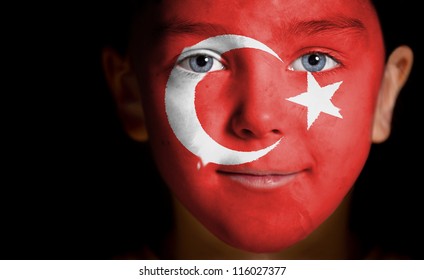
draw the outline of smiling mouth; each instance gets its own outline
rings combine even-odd
[[[246,187],[254,189],[262,189],[260,190],[269,189],[273,189],[285,186],[296,178],[301,173],[304,171],[285,173],[278,173],[254,172],[248,172],[228,171],[218,170],[217,173],[225,176],[229,178],[229,179]]]

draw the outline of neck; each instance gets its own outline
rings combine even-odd
[[[358,258],[358,252],[354,249],[357,247],[354,239],[348,228],[350,201],[350,195],[348,195],[343,202],[333,214],[316,230],[309,236],[295,245],[281,252],[276,253],[256,254],[236,249],[228,245],[217,238],[213,235],[205,228],[174,198],[175,229],[170,238],[163,257],[167,259],[354,259]]]

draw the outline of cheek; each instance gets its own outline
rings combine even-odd
[[[197,85],[196,92],[195,106],[196,108],[197,116],[204,130],[217,142],[231,149],[239,150],[244,148],[239,146],[244,144],[235,138],[231,131],[231,119],[237,109],[238,98],[237,96],[238,92],[231,91],[230,88],[231,80],[226,73],[219,73],[206,76],[204,80]],[[248,150],[249,148],[244,149]]]
[[[178,140],[171,127],[166,113],[165,104],[165,91],[169,75],[163,75],[155,74],[153,72],[145,77],[150,77],[150,81],[157,81],[154,83],[144,83],[149,86],[145,88],[145,92],[150,93],[143,96],[143,104],[148,128],[149,140],[154,159],[163,178],[173,193],[182,200],[184,205],[194,211],[198,211],[198,207],[193,205],[200,205],[208,203],[208,195],[197,193],[200,191],[207,192],[204,187],[208,181],[210,176],[206,175],[210,170],[209,166],[200,168],[201,164],[201,159],[192,153]]]
[[[314,154],[317,164],[316,168],[317,184],[316,195],[323,198],[314,200],[313,199],[312,204],[324,201],[333,201],[330,205],[338,205],[334,202],[340,201],[353,185],[362,169],[367,159],[372,142],[371,139],[374,111],[378,89],[378,84],[379,78],[369,76],[361,73],[356,76],[354,72],[353,75],[345,78],[339,92],[334,97],[332,102],[339,108],[343,119],[336,119],[326,115],[320,116],[320,126],[313,126],[310,130],[309,136],[310,146],[314,148]]]

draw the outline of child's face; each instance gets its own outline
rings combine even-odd
[[[378,21],[368,1],[314,0],[234,0],[180,0],[166,1],[161,5],[159,21],[166,27],[157,39],[151,38],[151,48],[139,50],[133,62],[139,77],[149,137],[159,169],[173,193],[202,224],[227,243],[242,249],[258,252],[281,250],[303,239],[321,224],[336,208],[353,185],[365,162],[370,148],[373,115],[384,65],[384,48]]]

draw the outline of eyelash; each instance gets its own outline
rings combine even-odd
[[[210,50],[193,50],[185,53],[181,56],[177,62],[177,66],[188,72],[190,72],[194,74],[207,73],[226,69],[221,57],[218,53]],[[202,63],[204,62],[207,64],[211,61],[210,65],[203,65],[205,66],[199,65],[195,65],[195,63]],[[199,58],[202,59],[205,61],[199,60]],[[197,67],[199,69],[193,69]]]
[[[317,51],[311,51],[301,55],[297,58],[289,65],[288,69],[292,71],[315,72],[324,72],[340,67],[342,64],[338,59],[334,58],[334,56],[327,52]],[[317,62],[325,65],[321,65],[313,69],[314,65],[311,66],[311,69],[306,69],[305,63],[311,63],[309,60],[313,54],[321,58]]]
[[[193,75],[218,71],[226,69],[220,54],[217,53],[211,50],[192,50],[182,54],[178,60],[177,65],[181,69]],[[297,58],[289,65],[288,69],[291,71],[314,72],[326,72],[342,66],[341,62],[328,52],[316,51],[310,51],[303,54]],[[323,62],[319,61],[317,63],[324,63],[324,65],[316,67],[318,69],[311,69],[315,66],[313,64],[310,70],[306,69],[304,64],[306,60],[311,58],[312,55],[316,55],[319,57],[323,58]],[[198,63],[203,63],[203,60],[198,61],[194,61],[194,59],[198,59],[203,57],[206,64],[211,61],[210,65],[199,66],[194,64]],[[311,63],[308,60],[307,63]]]

